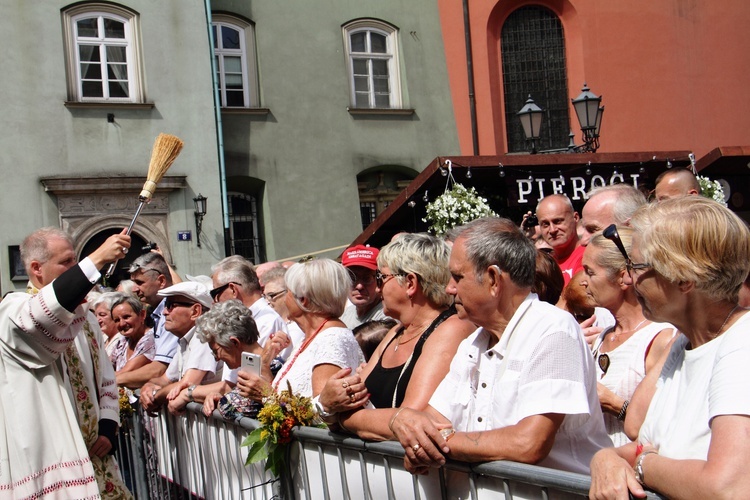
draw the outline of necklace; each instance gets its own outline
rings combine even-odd
[[[281,374],[281,376],[276,377],[277,382],[273,384],[275,390],[277,389],[281,381],[288,373],[301,353],[306,349],[316,336],[331,319],[332,318],[327,318],[310,337],[306,339],[294,355],[288,362],[284,364],[285,369]]]
[[[622,331],[619,333],[615,333],[614,330],[610,336],[610,342],[615,342],[624,331]],[[634,332],[638,330],[647,320],[648,319],[644,319],[628,332]]]
[[[422,332],[418,332],[418,333],[407,339],[402,341],[397,342],[397,343],[394,347],[394,352],[397,352],[399,346],[409,342],[411,341],[422,334]]]
[[[737,304],[729,313],[722,324],[716,332],[715,334],[710,334],[712,333],[708,332],[710,337],[713,338],[719,336],[723,328],[725,327],[733,313],[736,311],[739,306],[739,304]]]

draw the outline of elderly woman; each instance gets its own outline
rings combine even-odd
[[[421,410],[426,407],[435,389],[447,373],[458,346],[476,327],[469,322],[458,319],[451,305],[452,299],[444,290],[451,276],[448,267],[450,250],[445,242],[427,234],[404,234],[381,249],[377,259],[379,270],[376,276],[378,288],[383,295],[384,313],[400,322],[383,340],[359,376],[331,380],[320,398],[318,410],[324,418],[330,421],[331,410],[343,407],[349,392],[356,401],[360,394],[360,378],[365,381],[365,394],[369,393],[373,408],[360,408],[355,411],[339,414],[339,425],[363,438],[379,440],[392,439],[393,435],[388,425],[400,406]]]
[[[615,446],[621,446],[631,441],[625,433],[623,426],[629,402],[638,384],[656,365],[672,338],[674,330],[670,324],[655,323],[645,318],[633,287],[625,283],[628,279],[624,254],[620,252],[617,245],[606,237],[617,235],[626,253],[630,250],[633,230],[627,227],[616,228],[613,224],[605,230],[605,235],[598,233],[591,238],[583,257],[584,277],[582,282],[587,294],[597,305],[610,311],[615,319],[615,325],[602,331],[593,345],[594,356],[597,361],[596,367],[599,378],[597,388],[607,431]]]
[[[738,291],[748,272],[747,264],[750,260],[750,232],[742,220],[723,206],[702,197],[687,197],[642,207],[632,218],[631,224],[635,231],[632,250],[626,259],[628,275],[625,282],[634,287],[646,318],[674,324],[682,334],[673,343],[660,372],[646,376],[634,395],[626,424],[640,429],[637,442],[602,450],[595,455],[591,464],[592,481],[590,498],[628,498],[628,490],[638,497],[644,496],[644,487],[672,498],[742,498],[750,491],[750,476],[746,473],[750,455],[750,395],[745,378],[750,357],[750,315],[738,306]]]
[[[289,384],[295,394],[310,397],[317,396],[329,378],[343,368],[355,368],[364,361],[362,353],[351,331],[338,319],[343,312],[351,285],[350,275],[342,265],[329,259],[317,259],[292,265],[284,276],[288,292],[285,297],[290,319],[296,322],[304,333],[304,340],[295,350],[276,375],[270,388],[268,383],[256,375],[239,371],[237,386],[244,397],[260,400],[268,390],[281,391]]]
[[[147,312],[143,304],[135,295],[118,293],[118,297],[113,300],[111,313],[112,319],[123,337],[116,341],[111,353],[110,358],[116,372],[123,373],[137,369],[153,361],[155,353],[155,338],[152,330],[147,328],[145,323]]]
[[[216,303],[212,309],[196,320],[196,333],[201,341],[208,344],[216,360],[225,362],[225,371],[240,368],[243,352],[253,353],[263,357],[264,351],[258,342],[259,334],[250,310],[238,300],[229,300],[224,302]],[[255,417],[260,406],[249,399],[241,397],[236,387],[226,394],[216,391],[216,384],[196,387],[193,393],[195,399],[204,401],[204,412],[208,417],[218,408],[222,416],[228,419],[244,416]],[[262,363],[263,377],[268,380],[273,379],[268,363]],[[208,392],[202,395],[203,390]]]
[[[117,325],[112,318],[111,311],[114,300],[115,300],[123,295],[117,292],[106,292],[99,295],[93,302],[93,310],[100,328],[106,339],[105,344],[105,348],[108,356],[110,355],[115,345],[117,339],[121,338]]]
[[[280,266],[267,270],[263,276],[263,296],[268,303],[281,317],[286,322],[288,331],[287,339],[281,338],[282,344],[288,344],[290,341],[293,349],[299,346],[304,340],[305,334],[296,323],[289,318],[289,311],[286,305],[286,299],[287,291],[285,281],[286,269]]]

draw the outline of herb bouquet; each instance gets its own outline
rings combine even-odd
[[[701,195],[717,202],[727,207],[727,205],[722,185],[719,181],[709,179],[708,177],[702,176],[696,176],[697,179],[701,188]]]
[[[287,380],[287,389],[277,393],[273,392],[263,400],[263,408],[258,412],[257,419],[261,425],[250,433],[240,446],[250,446],[246,462],[246,466],[266,459],[265,470],[270,470],[276,477],[283,470],[286,445],[290,443],[292,438],[291,432],[294,426],[309,426],[324,427],[313,407],[310,398],[294,394]]]

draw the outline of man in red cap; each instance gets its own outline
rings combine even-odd
[[[370,246],[357,245],[349,248],[343,253],[342,263],[351,273],[353,284],[349,297],[349,302],[341,318],[348,328],[352,329],[365,322],[387,318],[383,312],[382,297],[377,290],[376,279],[378,249]]]

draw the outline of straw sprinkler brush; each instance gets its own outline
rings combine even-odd
[[[130,235],[135,223],[141,212],[145,204],[150,202],[157,185],[179,154],[183,146],[183,141],[173,135],[160,133],[155,140],[153,148],[146,181],[139,196],[139,204],[135,214],[125,234]],[[109,265],[106,275],[107,278],[111,277],[115,270],[118,260]]]

